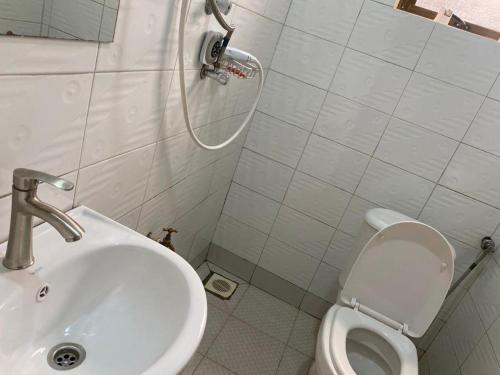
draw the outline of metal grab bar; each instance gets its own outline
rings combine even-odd
[[[480,255],[476,259],[462,275],[462,276],[453,283],[448,292],[446,298],[454,292],[454,291],[467,277],[488,255],[492,254],[496,251],[496,247],[495,243],[491,237],[484,237],[481,241],[481,247],[482,251]]]

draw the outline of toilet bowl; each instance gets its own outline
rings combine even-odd
[[[309,374],[329,375],[418,375],[418,362],[416,349],[409,337],[421,337],[435,318],[444,300],[453,278],[455,253],[449,242],[434,228],[389,210],[375,209],[366,214],[366,225],[362,230],[358,239],[358,246],[353,249],[353,256],[344,273],[339,278],[340,289],[337,303],[331,307],[323,319],[318,336],[314,365]]]

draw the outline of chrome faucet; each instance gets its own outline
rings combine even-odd
[[[6,255],[3,261],[4,267],[15,270],[24,269],[32,265],[34,262],[32,247],[32,238],[33,216],[40,218],[53,226],[67,242],[72,242],[80,240],[85,230],[79,224],[66,214],[58,209],[41,201],[37,196],[37,189],[40,182],[44,182],[63,190],[69,191],[74,188],[74,184],[63,179],[38,171],[27,169],[15,169],[13,174],[12,203],[10,229]]]

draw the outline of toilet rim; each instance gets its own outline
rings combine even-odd
[[[418,367],[415,347],[409,339],[401,333],[386,325],[360,312],[347,307],[336,306],[332,319],[329,334],[329,353],[335,369],[340,375],[357,375],[351,365],[347,355],[347,337],[352,330],[357,329],[364,329],[380,337],[388,343],[397,355],[400,361],[400,373],[397,375],[413,375],[418,373]]]

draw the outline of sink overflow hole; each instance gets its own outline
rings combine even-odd
[[[40,302],[44,300],[46,298],[50,291],[50,285],[46,284],[39,288],[39,289],[36,296],[37,301]]]
[[[83,347],[80,345],[72,343],[64,343],[55,346],[50,350],[48,354],[47,359],[49,366],[56,370],[61,370],[61,371],[74,369],[82,363],[86,357],[86,353]]]

